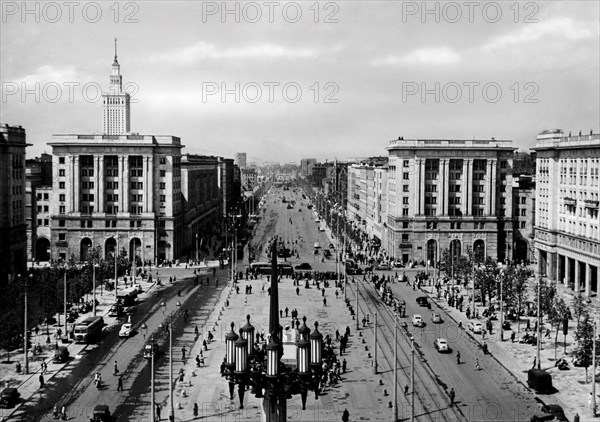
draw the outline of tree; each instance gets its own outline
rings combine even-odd
[[[575,338],[577,345],[573,353],[573,360],[576,365],[585,367],[586,373],[586,383],[588,379],[588,367],[592,364],[593,336],[593,327],[588,309],[584,309],[581,315],[581,319],[578,323],[577,329],[575,333]],[[596,350],[598,350],[597,346]]]
[[[565,301],[562,297],[557,295],[554,298],[548,317],[552,324],[556,325],[555,344],[555,360],[557,357],[556,355],[557,351],[557,340],[561,325],[568,314],[568,308]]]
[[[520,266],[510,266],[506,269],[503,288],[503,295],[508,307],[516,307],[517,321],[517,334],[520,334],[520,318],[523,301],[527,295],[528,288],[527,281],[532,274],[531,270],[526,267]]]
[[[486,295],[490,302],[497,287],[497,281],[500,273],[496,261],[490,257],[487,257],[482,265],[475,273],[475,288],[481,289],[482,306],[486,306]]]

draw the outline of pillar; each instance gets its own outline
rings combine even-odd
[[[580,283],[580,264],[578,260],[574,258],[575,272],[574,290],[576,294],[579,293],[581,288]]]
[[[496,204],[497,194],[497,164],[498,164],[497,160],[491,160],[490,195],[491,199],[490,206],[490,215],[497,216]]]
[[[122,186],[123,206],[123,212],[128,213],[130,212],[129,207],[129,192],[130,194],[129,186],[129,182],[130,178],[128,160],[128,156],[121,156],[121,165],[123,170],[122,175],[121,182]]]
[[[419,189],[418,188],[419,194],[418,198],[419,206],[417,215],[424,215],[425,199],[425,170],[424,168],[425,164],[425,160],[421,159],[419,161],[419,171],[418,175]]]
[[[463,163],[463,201],[463,215],[470,216],[472,213],[472,159],[466,159]]]
[[[563,279],[564,284],[568,287],[570,282],[570,259],[568,256],[564,256],[565,260],[564,277],[564,281]]]
[[[442,166],[443,170],[443,178],[444,178],[442,187],[443,191],[442,201],[441,208],[441,215],[448,215],[449,203],[449,164],[451,160],[447,159],[442,160],[443,164]]]
[[[557,284],[563,284],[564,282],[564,271],[563,256],[562,258],[560,254],[557,254],[557,280]]]
[[[487,159],[486,162],[486,172],[484,177],[486,182],[484,185],[484,198],[485,203],[484,208],[484,216],[488,216],[493,215],[491,210],[492,186],[491,180],[492,174],[492,160]]]
[[[147,171],[145,174],[145,182],[144,182],[147,187],[146,195],[147,199],[148,207],[148,212],[154,212],[154,200],[153,196],[154,190],[154,165],[153,156],[151,155],[146,157],[147,163],[146,167]]]
[[[547,271],[549,281],[555,283],[557,280],[557,253],[553,252],[549,252],[548,254],[547,265],[548,270]]]
[[[75,212],[79,212],[80,189],[79,187],[80,183],[79,164],[79,156],[76,155],[72,157],[72,186],[73,188],[71,194],[71,198],[72,210]]]
[[[118,173],[119,191],[118,189],[119,195],[119,213],[125,213],[129,211],[126,208],[126,192],[124,188],[125,187],[124,180],[125,182],[124,167],[123,161],[124,157],[122,156],[118,156]]]
[[[586,268],[585,287],[585,293],[586,297],[590,298],[591,296],[592,273],[591,269],[591,265],[588,263],[585,264]]]
[[[96,205],[97,203],[96,212],[99,213],[104,213],[104,190],[105,186],[104,179],[104,158],[99,155],[95,157],[95,163],[96,185],[95,193],[96,197]]]

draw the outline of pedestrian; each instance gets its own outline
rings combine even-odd
[[[296,293],[298,296],[300,291],[299,287],[296,287]],[[264,291],[264,287],[263,285],[263,289]]]
[[[205,338],[203,341],[203,344],[204,350],[208,350],[207,346],[207,342]]]
[[[198,417],[198,407],[197,403],[194,403],[193,408],[193,415],[194,419]]]
[[[44,386],[44,379],[43,374],[40,374],[39,377],[40,388],[43,388]]]
[[[114,366],[114,375],[117,375],[119,373],[117,361],[115,359]]]
[[[156,414],[157,420],[160,420],[161,418],[161,405],[157,403],[156,406]]]
[[[42,373],[46,373],[47,369],[47,364],[44,360],[41,365]]]
[[[456,356],[457,364],[460,364],[460,356],[461,356],[459,351],[457,351]]]
[[[185,364],[186,354],[186,350],[185,346],[183,347],[182,348],[182,359],[184,362]]]
[[[482,331],[482,339],[485,339],[486,331],[484,328]]]
[[[576,413],[574,417],[573,422],[580,422],[580,417],[578,413]]]
[[[531,369],[535,369],[537,361],[537,356],[535,357],[534,358],[533,364]]]
[[[452,388],[449,394],[451,402],[451,406],[455,405],[454,404],[455,396],[455,392],[453,388]]]
[[[59,417],[59,408],[58,404],[55,404],[53,409],[53,413],[54,419],[58,419]]]
[[[407,385],[405,385],[404,390],[404,394],[407,395],[409,390],[409,386]]]
[[[479,364],[478,358],[477,360],[476,358],[475,369],[475,370],[479,371],[481,368]]]
[[[117,391],[123,391],[123,381],[122,376],[123,375],[119,376],[118,380],[118,384]]]
[[[279,312],[280,314],[280,318],[283,318],[283,311],[281,308]]]
[[[67,420],[66,407],[64,404],[61,408],[61,419],[63,420]]]
[[[511,337],[511,341],[513,344],[516,336],[516,335],[514,331],[512,331],[511,335],[510,339]]]
[[[342,415],[342,422],[348,422],[349,420],[349,411],[346,409],[345,409]]]
[[[288,314],[289,310],[287,306],[285,309],[285,313],[286,319],[288,316]]]
[[[342,362],[342,372],[345,373],[346,373],[347,366],[347,362],[345,358]]]
[[[322,297],[326,296],[325,295],[325,288],[323,287],[321,291],[322,293]]]
[[[327,305],[327,301],[325,297],[323,297],[323,306],[326,307]]]

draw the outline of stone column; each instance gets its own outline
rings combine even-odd
[[[450,159],[444,159],[442,164],[444,181],[443,179],[443,194],[441,207],[442,215],[448,215],[449,203],[449,167]]]
[[[124,188],[124,180],[125,180],[123,160],[123,156],[117,156],[118,168],[118,174],[119,190],[118,188],[119,196],[119,212],[124,213],[128,212],[125,205],[125,198],[126,194]]]
[[[472,160],[468,159],[464,159],[463,164],[461,195],[462,199],[462,203],[461,208],[463,211],[463,216],[471,215],[470,190],[471,186],[471,178],[470,173]]]
[[[100,213],[104,213],[104,192],[105,188],[104,175],[104,158],[101,156],[96,156],[95,164],[96,180],[96,198],[97,208],[96,212]]]
[[[492,215],[491,212],[491,198],[492,194],[491,189],[491,178],[492,174],[491,167],[491,160],[487,159],[486,162],[486,171],[485,175],[484,192],[484,198],[485,203],[484,208],[484,216]]]
[[[578,260],[574,258],[575,271],[574,290],[577,295],[580,291],[581,289],[580,282],[580,265]]]
[[[547,266],[547,270],[548,278],[550,282],[556,283],[557,277],[557,254],[554,252],[549,252],[548,255]]]
[[[557,280],[557,284],[563,284],[564,282],[564,265],[562,261],[561,256],[560,254],[557,254],[557,274],[556,276]]]
[[[592,276],[591,265],[588,263],[586,263],[586,268],[585,289],[585,293],[586,297],[590,298],[591,296],[591,286]]]
[[[128,156],[121,156],[121,163],[123,170],[121,181],[122,185],[123,207],[123,212],[128,213],[130,212],[129,207],[129,195],[130,191],[129,186],[130,177],[129,170]]]
[[[146,157],[147,161],[146,169],[147,167],[147,172],[145,176],[145,182],[147,186],[147,194],[148,212],[154,212],[154,199],[153,195],[155,187],[154,184],[154,169],[153,156],[151,155]]]
[[[491,173],[489,187],[490,185],[490,197],[491,199],[489,207],[489,214],[493,216],[497,216],[496,206],[497,190],[497,183],[496,179],[497,171],[497,160],[491,160],[490,163]]]
[[[419,161],[419,178],[418,176],[419,184],[419,194],[418,198],[419,204],[418,215],[424,215],[425,197],[425,172],[424,168],[425,164],[425,160],[421,159]]]
[[[569,286],[570,280],[570,261],[569,257],[565,255],[564,274],[564,284],[567,286]]]
[[[79,160],[79,156],[75,155],[73,158],[72,183],[73,188],[72,193],[72,198],[71,202],[72,202],[73,211],[79,213],[80,211],[79,205],[80,199],[80,181]]]
[[[143,213],[147,213],[148,211],[148,189],[149,187],[147,181],[148,163],[147,156],[142,156],[142,160],[143,188]]]

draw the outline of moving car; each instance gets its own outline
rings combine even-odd
[[[534,422],[539,421],[568,421],[561,406],[553,404],[548,405],[543,405],[540,412],[533,415],[530,421]]]
[[[144,349],[143,356],[146,359],[151,359],[153,348],[155,357],[159,354],[160,354],[160,350],[158,344],[156,343],[151,343],[146,345]]]
[[[552,377],[549,373],[544,370],[535,368],[528,370],[528,374],[527,385],[538,393],[551,393],[554,391],[552,383]]]
[[[57,349],[54,354],[52,361],[54,363],[64,363],[68,361],[70,356],[69,352],[67,348],[67,347],[62,346]]]
[[[446,339],[442,338],[437,338],[434,342],[434,346],[439,353],[445,353],[450,352],[449,346]]]
[[[299,264],[294,267],[297,270],[312,270],[312,268],[310,264],[305,262],[300,264]]]
[[[322,247],[320,245],[319,242],[315,242],[314,244],[314,248],[317,249]]]
[[[12,408],[18,403],[20,395],[17,388],[9,388],[4,389],[0,395],[0,407],[7,408]]]
[[[119,332],[119,337],[126,337],[124,338],[130,337],[133,333],[133,325],[130,323],[123,323]]]
[[[325,249],[323,252],[324,256],[327,258],[331,257],[331,253],[329,249]]]
[[[386,264],[378,264],[375,269],[378,270],[391,270],[391,269],[390,265]]]
[[[108,405],[96,405],[93,411],[92,418],[93,422],[107,422],[111,420],[111,416]]]
[[[477,321],[470,321],[467,326],[468,329],[474,333],[480,334],[481,332],[482,334],[482,326],[481,322]]]
[[[108,314],[109,317],[119,317],[123,316],[124,312],[123,306],[115,304],[111,306],[111,307]]]
[[[438,313],[433,313],[432,316],[432,322],[435,323],[442,323],[443,321],[440,314]]]
[[[423,307],[428,307],[426,308],[431,309],[431,305],[428,301],[428,298],[424,296],[423,296],[416,298],[416,301],[419,305]]]
[[[421,327],[424,326],[424,322],[420,314],[414,314],[412,318],[412,322],[413,326]]]

